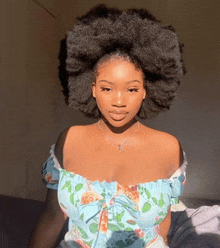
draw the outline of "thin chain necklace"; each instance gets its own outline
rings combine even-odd
[[[112,141],[109,137],[107,137],[110,142],[115,145],[118,146],[119,150],[120,153],[122,149],[122,146],[126,144],[126,143],[130,141],[130,139],[128,139],[121,144],[119,144],[121,143],[117,144],[113,142]],[[98,125],[100,129],[104,134],[106,132],[101,128],[100,121],[99,119],[98,124]],[[132,133],[134,134],[139,128],[139,121],[138,124],[137,129]]]

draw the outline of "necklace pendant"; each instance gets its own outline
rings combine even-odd
[[[119,146],[119,151],[121,152],[122,147],[120,143]]]

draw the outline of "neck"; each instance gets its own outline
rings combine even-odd
[[[105,134],[115,135],[120,136],[124,134],[125,135],[127,134],[129,130],[134,128],[135,130],[137,123],[136,125],[137,121],[138,120],[134,119],[132,120],[128,123],[123,126],[119,127],[112,126],[112,125],[107,122],[104,118],[101,118],[99,122],[100,125],[103,131],[107,133]]]

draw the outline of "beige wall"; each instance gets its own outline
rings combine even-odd
[[[188,180],[184,194],[193,197],[199,197],[220,199],[219,167],[220,163],[220,144],[219,139],[220,113],[219,109],[220,103],[219,97],[220,85],[220,50],[219,46],[220,34],[218,25],[219,19],[219,1],[162,0],[136,1],[106,1],[42,0],[36,1],[32,0],[2,0],[0,4],[1,26],[0,52],[1,56],[0,78],[1,82],[0,90],[1,108],[1,141],[0,194],[43,200],[45,196],[45,188],[41,181],[41,167],[48,154],[50,145],[55,142],[60,131],[68,126],[76,124],[83,124],[92,122],[80,114],[68,109],[64,103],[58,78],[58,57],[60,41],[64,38],[66,31],[72,28],[75,21],[75,17],[82,14],[97,3],[109,3],[109,6],[117,6],[121,8],[134,7],[144,7],[148,9],[157,17],[167,24],[173,24],[178,32],[181,39],[185,44],[185,58],[188,71],[184,81],[178,92],[178,97],[170,112],[166,113],[151,121],[143,121],[148,125],[172,133],[178,137],[188,155],[189,164],[188,171]]]

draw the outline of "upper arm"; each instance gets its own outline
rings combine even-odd
[[[169,166],[168,171],[168,178],[174,174],[179,168],[182,164],[184,160],[183,150],[179,141],[177,138],[171,135],[165,135],[168,137],[166,137],[165,150],[167,151],[165,151],[167,159],[167,165]]]
[[[68,128],[66,129],[62,132],[61,133],[59,136],[55,145],[55,155],[58,160],[61,167],[63,168],[63,150],[64,144],[66,140],[67,135],[70,129],[71,128]]]
[[[167,238],[168,234],[171,224],[171,212],[170,207],[166,217],[165,218],[159,225],[159,234],[163,237],[164,241],[166,244],[166,246],[168,241]]]
[[[55,219],[59,221],[64,224],[65,221],[67,217],[61,209],[58,202],[57,192],[56,190],[48,189],[46,198],[45,203],[44,213],[48,213],[47,214],[50,219]]]

